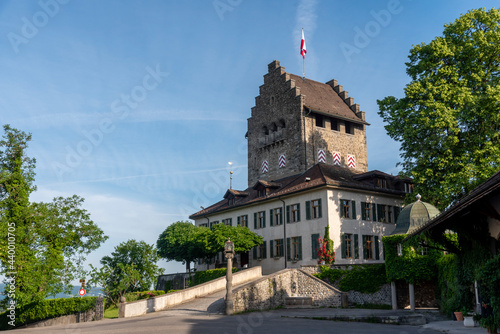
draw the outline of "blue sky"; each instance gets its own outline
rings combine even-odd
[[[85,206],[94,220],[110,238],[100,249],[89,256],[89,261],[95,265],[119,243],[132,238],[154,244],[160,233],[172,222],[188,219],[188,215],[220,199],[229,185],[227,162],[234,162],[234,188],[245,189],[247,184],[246,122],[270,62],[276,58],[291,73],[302,74],[302,59],[299,53],[301,28],[304,28],[307,48],[305,77],[322,82],[337,79],[366,113],[369,168],[396,174],[400,146],[388,137],[378,116],[376,100],[390,95],[401,97],[409,79],[404,70],[411,45],[427,42],[442,34],[443,26],[473,8],[499,6],[497,1],[468,0],[312,1],[303,0],[287,1],[225,0],[191,1],[120,1],[70,0],[0,1],[0,122],[33,134],[29,154],[37,159],[36,180],[38,191],[31,196],[34,201],[50,201],[53,197],[77,194],[86,199]],[[184,271],[184,265],[172,262],[161,262],[168,272]]]

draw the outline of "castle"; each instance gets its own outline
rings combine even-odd
[[[324,235],[325,227],[329,226],[329,237],[333,240],[336,253],[335,264],[379,263],[383,262],[382,236],[390,234],[394,229],[404,196],[412,190],[411,179],[404,179],[378,171],[368,171],[366,128],[365,114],[336,80],[322,83],[290,74],[276,60],[269,64],[249,119],[246,137],[248,141],[248,188],[244,190],[228,189],[222,200],[191,215],[196,225],[210,227],[214,224],[243,225],[264,238],[264,243],[247,254],[239,255],[236,261],[239,266],[262,266],[264,273],[269,273],[286,268],[317,264],[319,243],[318,239]],[[212,268],[224,262],[222,255],[206,263],[199,263],[195,266],[202,269]]]

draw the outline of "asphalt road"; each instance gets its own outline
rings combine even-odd
[[[139,317],[120,319],[106,319],[101,321],[39,328],[19,329],[14,333],[55,334],[92,334],[103,333],[110,334],[141,333],[162,333],[185,334],[191,333],[210,334],[222,334],[285,333],[290,334],[301,333],[359,333],[430,334],[439,332],[417,326],[405,326],[318,320],[305,319],[290,317],[296,315],[299,310],[278,310],[266,312],[254,312],[241,315],[227,316],[222,315],[224,308],[223,296],[225,292],[221,292],[180,305],[174,309],[144,315]]]

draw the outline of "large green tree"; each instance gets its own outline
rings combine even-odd
[[[410,51],[407,73],[412,81],[404,88],[405,96],[400,99],[390,96],[378,101],[380,110],[379,115],[388,123],[385,127],[390,137],[401,142],[402,173],[414,178],[416,190],[428,201],[443,209],[465,194],[500,169],[500,14],[498,9],[479,9],[470,11],[451,23],[446,25],[442,36],[436,38],[427,44],[423,43],[413,47]]]
[[[98,269],[91,266],[91,277],[90,285],[102,286],[106,295],[113,303],[117,304],[121,296],[126,292],[141,291],[147,291],[151,289],[156,280],[157,276],[163,274],[164,270],[158,266],[157,262],[160,260],[154,245],[150,245],[143,241],[129,240],[126,242],[120,243],[115,249],[110,256],[105,256],[101,260],[102,267]]]
[[[199,259],[205,259],[211,257],[224,250],[224,244],[229,238],[234,242],[235,253],[244,253],[256,246],[262,244],[263,238],[252,232],[246,227],[238,226],[234,227],[221,224],[214,225],[212,229],[196,226],[189,222],[182,221],[171,224],[159,237],[157,243],[158,252],[160,256],[167,259],[168,261],[173,260],[185,263],[189,271],[189,263]]]
[[[208,240],[209,229],[205,227],[198,227],[187,221],[179,221],[170,225],[162,232],[157,241],[157,247],[159,256],[166,259],[168,261],[179,261],[186,265],[186,269],[190,270],[190,263],[197,259],[206,257],[209,249]]]
[[[50,203],[30,203],[29,196],[36,188],[34,184],[35,159],[27,156],[26,151],[31,135],[5,124],[3,138],[0,142],[0,273],[5,276],[7,283],[15,283],[8,286],[8,299],[14,300],[19,306],[37,301],[64,291],[69,293],[72,287],[70,282],[80,277],[83,271],[82,265],[86,255],[100,246],[107,238],[102,231],[91,219],[87,211],[81,208],[84,199],[77,196],[66,198],[59,197]],[[13,292],[9,287],[16,287]]]

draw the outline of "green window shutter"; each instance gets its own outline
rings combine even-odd
[[[241,218],[239,215],[237,218],[237,225],[241,225]]]
[[[375,250],[375,259],[378,260],[380,259],[379,250],[379,238],[378,236],[374,236]]]
[[[267,258],[267,243],[265,240],[263,243],[263,251],[262,258],[265,259]]]
[[[300,220],[300,203],[297,203],[297,222],[301,221]]]
[[[378,220],[376,221],[382,221],[385,217],[384,211],[383,209],[383,205],[379,204],[377,204],[377,216]]]
[[[257,246],[253,248],[253,259],[258,259],[257,248],[259,246]]]
[[[305,203],[306,209],[306,220],[310,220],[311,218],[311,203],[310,201],[306,201]]]
[[[291,238],[287,238],[287,260],[291,260]]]
[[[319,243],[318,238],[319,240],[319,234],[313,234],[311,235],[312,255],[312,259],[318,259]]]
[[[265,211],[261,212],[263,213],[263,222],[262,227],[265,228],[266,226],[266,216]]]
[[[365,235],[363,235],[362,238],[363,255],[363,259],[367,259],[368,257],[367,244],[367,240],[365,239],[367,239]]]
[[[361,202],[361,208],[362,220],[366,220],[367,216],[366,218],[366,202]]]
[[[232,226],[233,226],[232,223],[232,218],[229,218],[229,225]]]
[[[298,254],[299,260],[302,260],[302,238],[300,235],[298,238]]]
[[[346,258],[346,254],[347,250],[346,249],[345,234],[343,232],[341,235],[341,256],[342,258]]]
[[[284,239],[280,239],[280,245],[279,250],[280,248],[280,253],[283,257],[284,251]]]
[[[353,237],[354,235],[354,257],[355,259],[359,259],[359,247],[358,234],[354,234]]]
[[[340,216],[341,218],[345,218],[344,209],[345,202],[344,200],[340,200]]]
[[[254,213],[254,229],[257,229],[257,213]]]
[[[270,258],[273,258],[274,257],[274,253],[273,240],[270,240]]]
[[[270,209],[270,218],[269,222],[270,226],[273,226],[273,209]]]
[[[357,219],[356,210],[356,203],[353,199],[353,201],[351,201],[352,209],[352,217],[350,218],[354,219]]]
[[[322,206],[321,199],[318,199],[318,218],[322,218]]]
[[[283,223],[283,212],[282,208],[278,209],[280,210],[280,219],[279,224],[282,225]]]
[[[372,221],[377,221],[377,217],[376,204],[372,204]]]
[[[286,206],[286,222],[289,223],[290,223],[290,205]]]

